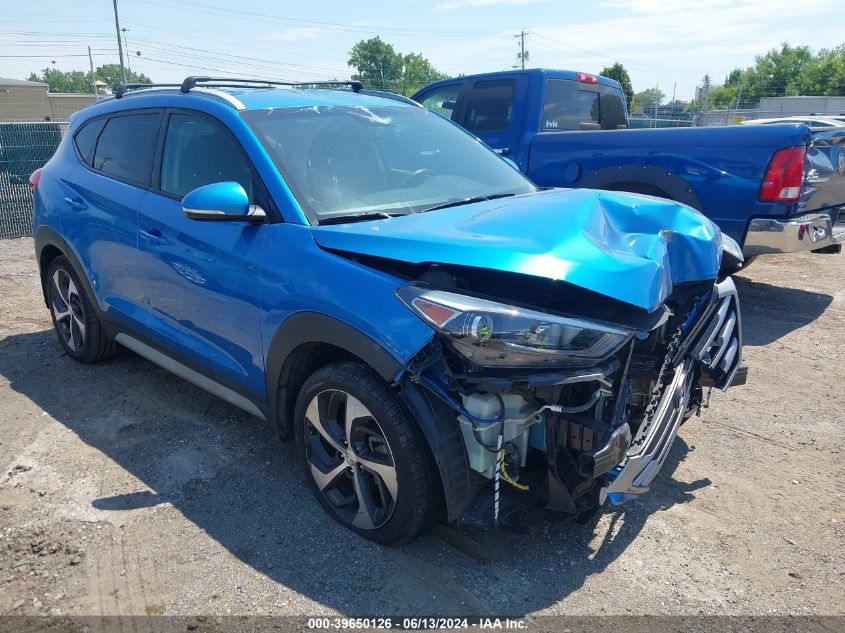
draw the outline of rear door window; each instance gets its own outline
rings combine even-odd
[[[466,109],[463,126],[470,131],[475,133],[507,130],[510,126],[513,113],[515,83],[514,79],[503,79],[501,80],[479,81],[474,84],[468,93]]]
[[[106,174],[144,186],[149,186],[161,112],[154,111],[127,115],[116,116],[109,119],[99,137],[94,154],[93,167]]]
[[[548,79],[546,86],[541,127],[541,131],[598,129],[613,130],[627,127],[624,97],[621,91],[611,86],[591,84],[585,85],[573,80],[557,79]]]

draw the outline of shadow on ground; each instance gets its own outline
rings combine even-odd
[[[652,513],[694,499],[696,490],[711,483],[706,479],[687,484],[673,480],[672,474],[689,449],[680,437],[650,494],[622,508],[603,510],[610,515],[609,530],[597,517],[584,526],[545,519],[466,535],[493,555],[489,560],[478,560],[430,533],[402,549],[385,549],[360,538],[335,524],[313,499],[296,464],[293,444],[276,445],[266,425],[129,353],[103,364],[82,366],[62,356],[52,330],[12,336],[0,341],[0,372],[15,391],[26,396],[83,440],[140,480],[149,490],[140,492],[134,482],[126,493],[88,500],[92,507],[105,512],[134,511],[167,502],[246,565],[319,603],[350,615],[383,614],[469,615],[494,613],[520,615],[550,606],[582,586],[590,575],[602,572],[631,545]],[[176,547],[193,561],[207,554],[203,539],[182,539],[173,533],[158,533],[147,519],[141,529],[149,531],[150,549]],[[237,574],[233,567],[214,580],[218,593],[234,591]],[[123,515],[127,530],[132,530],[132,515]],[[187,570],[183,582],[191,582],[192,570]]]
[[[813,322],[823,313],[833,300],[832,296],[817,292],[753,281],[747,277],[735,276],[734,278],[739,294],[742,313],[743,344],[754,346],[763,346],[779,339],[789,333]]]

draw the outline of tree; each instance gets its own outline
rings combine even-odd
[[[51,68],[46,68],[42,70],[40,75],[32,72],[28,78],[28,81],[40,82],[48,84],[48,92],[74,93],[93,93],[93,84],[90,74],[80,71],[70,71],[66,72]]]
[[[814,95],[837,96],[845,95],[845,43],[833,49],[823,49],[807,64],[801,77],[797,78],[794,85],[799,94]]]
[[[610,66],[606,67],[601,70],[600,75],[616,80],[621,84],[625,96],[628,110],[631,109],[634,93],[630,77],[624,66],[621,63],[617,62]]]
[[[124,83],[124,79],[123,72],[119,64],[107,64],[97,68],[95,72],[96,78],[106,83],[112,91],[116,90],[118,86]],[[148,84],[152,83],[151,79],[142,73],[137,73],[127,69],[126,76],[126,83],[137,83]]]
[[[654,88],[649,88],[635,94],[633,99],[634,109],[654,108],[660,105],[665,98],[665,94],[655,86]]]
[[[445,74],[436,69],[427,59],[420,54],[411,53],[402,56],[403,63],[401,87],[401,93],[406,96],[410,96],[420,88],[430,83],[448,78]]]
[[[93,93],[93,83],[90,72],[76,71],[61,71],[57,69],[46,68],[41,71],[41,75],[32,72],[27,80],[48,83],[48,92],[77,93]],[[119,64],[107,64],[97,68],[95,72],[95,78],[108,84],[109,88],[113,91],[123,82],[123,73]],[[152,83],[151,79],[142,73],[137,73],[127,70],[127,83]]]
[[[401,54],[396,53],[392,46],[377,36],[368,40],[362,40],[355,44],[350,52],[348,65],[357,69],[357,73],[352,75],[352,79],[360,81],[368,88],[394,91],[400,88],[403,71],[403,59]]]
[[[352,75],[352,79],[361,81],[365,87],[396,92],[408,96],[426,84],[449,77],[435,68],[428,59],[417,53],[402,54],[395,51],[393,47],[377,37],[360,41],[351,49],[348,65],[356,68],[357,73]]]

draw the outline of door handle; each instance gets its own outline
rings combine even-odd
[[[74,210],[77,211],[81,211],[87,209],[87,205],[80,199],[76,199],[69,197],[65,197],[64,202]]]
[[[141,240],[149,242],[156,245],[162,245],[167,244],[167,239],[163,237],[161,231],[155,228],[151,228],[148,230],[139,230],[139,237]]]
[[[500,155],[505,156],[509,155],[510,153],[510,148],[504,147],[506,148],[495,148],[493,151]]]

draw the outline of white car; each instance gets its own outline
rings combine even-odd
[[[845,127],[845,116],[791,116],[793,117],[770,118],[766,119],[746,120],[742,122],[742,125],[761,125],[784,124],[805,124],[812,128]]]

